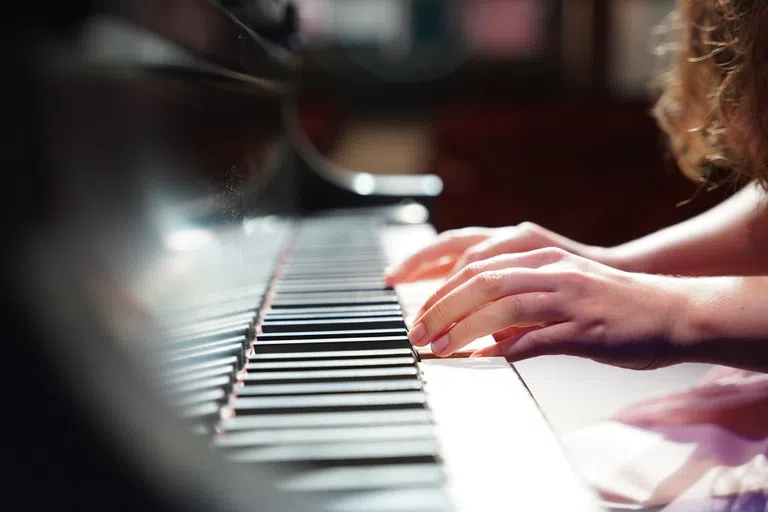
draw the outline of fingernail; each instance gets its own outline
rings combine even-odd
[[[410,342],[417,346],[424,338],[426,334],[426,328],[421,322],[413,327],[410,331],[409,336]]]
[[[449,341],[448,336],[444,335],[432,343],[432,350],[435,354],[440,355],[444,352],[448,345]]]

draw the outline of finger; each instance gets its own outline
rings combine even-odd
[[[569,322],[561,322],[534,329],[512,338],[500,342],[495,345],[481,349],[473,353],[470,357],[505,357],[508,361],[513,362],[543,355],[564,354],[573,354],[572,341],[575,335],[575,327]]]
[[[417,322],[426,310],[427,311],[446,296],[465,283],[483,273],[510,268],[526,268],[533,269],[560,261],[567,257],[568,253],[559,249],[547,248],[523,253],[497,256],[487,260],[473,264],[450,278],[437,290],[428,299],[417,314]]]
[[[458,257],[448,275],[454,275],[473,263],[511,252],[504,250],[504,244],[496,238],[492,238],[481,242],[473,246]]]
[[[397,282],[391,282],[385,275],[385,279],[388,285],[393,286],[424,280],[442,278],[447,276],[455,261],[455,258],[444,258],[433,264],[421,266],[415,271],[398,280]]]
[[[447,256],[453,256],[457,257],[469,247],[487,238],[487,235],[478,230],[468,230],[445,233],[436,239],[433,243],[410,256],[394,267],[385,271],[385,280],[392,285],[401,282],[423,265]]]
[[[477,311],[458,322],[432,343],[432,352],[439,356],[448,356],[470,343],[476,339],[493,333],[519,323],[527,324],[556,321],[561,320],[561,314],[556,304],[557,299],[555,293],[527,293],[503,298]]]
[[[452,273],[458,272],[463,268],[473,263],[494,257],[502,254],[526,252],[541,248],[545,245],[549,245],[546,241],[542,240],[538,228],[535,229],[526,224],[506,229],[502,234],[493,237],[477,244],[467,251],[457,260]]]
[[[520,326],[512,326],[497,332],[492,335],[497,344],[520,336],[523,334],[533,330],[542,328],[547,325],[552,325],[550,324],[534,324],[536,325]],[[473,352],[469,357],[484,357],[483,350],[487,351],[495,346],[491,346],[480,349]]]
[[[543,324],[538,323],[531,325],[519,325],[511,326],[507,328],[497,332],[493,333],[493,337],[496,342],[501,342],[520,335],[528,331],[539,328],[543,327]]]
[[[425,313],[415,320],[409,335],[410,342],[417,346],[425,346],[449,329],[453,324],[467,317],[474,311],[505,297],[524,293],[553,291],[556,284],[550,275],[539,276],[532,269],[514,269],[505,271],[485,272],[476,276],[450,292],[428,309]],[[506,327],[516,322],[510,322],[500,328]]]

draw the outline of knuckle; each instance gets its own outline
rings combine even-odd
[[[504,283],[503,276],[495,272],[482,272],[473,278],[473,286],[477,286],[485,295],[496,295],[502,291]]]
[[[480,259],[481,250],[476,247],[471,248],[466,250],[463,255],[463,259],[469,263],[477,261]]]
[[[581,271],[577,269],[569,268],[559,271],[557,274],[557,276],[562,282],[570,284],[580,284],[584,283],[586,279],[586,275]]]
[[[478,227],[467,227],[448,231],[453,234],[451,235],[456,238],[467,237],[474,237],[482,234],[482,229]]]
[[[448,308],[446,302],[441,300],[432,305],[430,309],[429,316],[425,315],[424,321],[429,331],[434,331],[444,320],[447,316],[448,312]]]
[[[584,292],[589,284],[589,275],[582,271],[577,269],[568,268],[560,271],[555,274],[555,278],[559,281],[559,283],[571,291],[577,294]]]
[[[559,261],[571,258],[572,254],[565,250],[561,248],[557,247],[549,247],[542,249],[543,255],[547,256]]]
[[[582,315],[579,321],[579,328],[583,336],[592,343],[598,345],[606,341],[609,327],[607,322],[603,316],[598,314],[595,312],[590,312]]]
[[[437,242],[449,240],[457,237],[461,235],[461,230],[448,230],[439,234],[434,238]]]
[[[472,328],[470,320],[465,320],[458,323],[451,328],[446,335],[449,341],[449,346],[461,345],[464,340],[468,340],[471,335]]]
[[[526,221],[518,224],[518,230],[526,234],[538,234],[543,230],[540,226],[530,221]]]
[[[471,279],[479,275],[483,272],[484,265],[481,263],[476,261],[466,265],[462,271],[464,274],[463,278]]]
[[[432,306],[438,301],[441,296],[439,291],[434,291],[428,298],[424,303],[424,309],[427,310],[431,309]]]
[[[512,295],[504,299],[504,304],[505,308],[510,316],[513,320],[521,314],[523,310],[522,302],[518,296]]]

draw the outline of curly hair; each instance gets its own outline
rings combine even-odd
[[[704,183],[721,182],[726,178],[740,183],[754,179],[768,189],[768,2],[761,0],[678,0],[677,10],[663,28],[665,33],[675,35],[673,43],[658,45],[658,54],[673,57],[669,70],[659,76],[660,96],[652,112],[669,137],[671,148],[683,173],[694,180]]]

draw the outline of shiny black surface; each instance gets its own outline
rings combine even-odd
[[[0,53],[5,76],[0,85],[4,142],[1,155],[6,181],[0,193],[2,251],[2,323],[8,337],[2,378],[27,391],[9,396],[4,433],[10,445],[6,458],[6,505],[15,510],[48,510],[53,506],[82,510],[238,510],[243,496],[227,499],[193,484],[198,470],[216,468],[216,463],[182,438],[167,437],[147,380],[138,377],[135,348],[124,343],[132,336],[114,323],[124,320],[146,327],[144,313],[129,293],[131,283],[167,252],[166,236],[181,227],[243,218],[247,197],[255,194],[276,171],[276,154],[282,131],[282,109],[296,65],[295,57],[263,43],[213,2],[154,0],[119,2],[43,2],[34,6],[10,3],[4,7],[5,40]],[[176,392],[191,397],[195,387],[177,381]],[[151,445],[164,448],[166,456],[146,456]],[[274,500],[267,495],[258,507],[274,508]],[[220,362],[232,365],[227,352]]]

